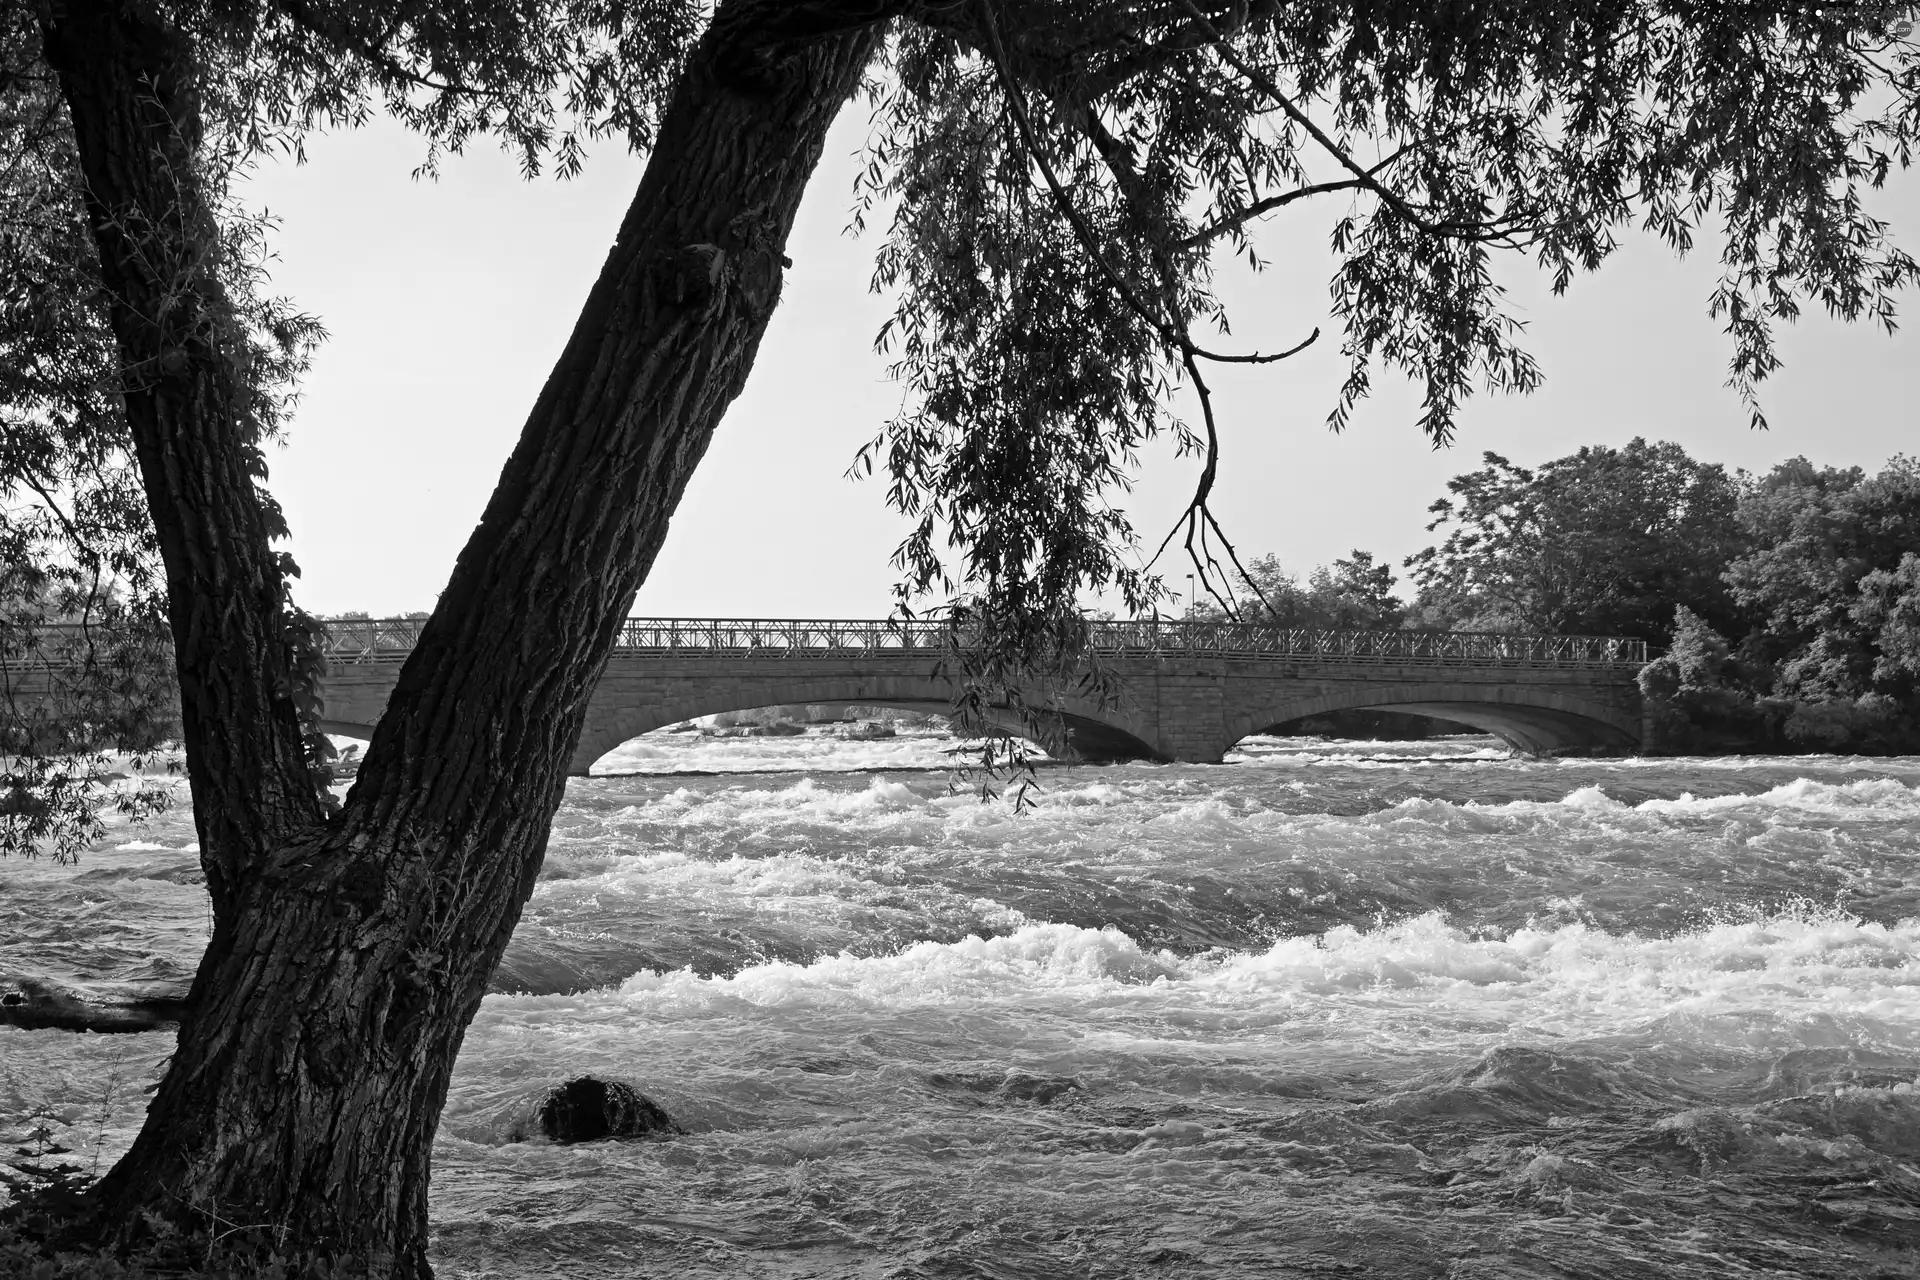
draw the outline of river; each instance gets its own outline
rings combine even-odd
[[[1445,1278],[1912,1277],[1920,1271],[1920,759],[1793,758],[1539,761],[1508,758],[1490,738],[1394,744],[1251,738],[1222,766],[1044,767],[1026,812],[949,789],[946,736],[928,731],[876,742],[648,735],[569,786],[541,881],[459,1059],[435,1154],[433,1259],[441,1277],[873,1278],[1316,1277]],[[76,868],[0,862],[0,968],[113,993],[184,985],[208,929],[188,813],[179,809],[140,829],[119,828]],[[171,1038],[0,1029],[0,1150],[50,1137],[101,1168],[129,1141]],[[559,1145],[515,1139],[550,1086],[584,1073],[629,1081],[690,1130],[670,1140]]]

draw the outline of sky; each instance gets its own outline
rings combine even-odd
[[[268,160],[250,179],[248,197],[280,220],[272,285],[328,327],[285,447],[269,460],[303,574],[297,598],[313,612],[386,615],[431,608],[601,264],[638,178],[639,161],[611,145],[594,154],[580,178],[522,180],[512,158],[481,146],[446,163],[437,181],[412,178],[425,148],[393,124],[309,139],[306,164]],[[1475,397],[1452,448],[1433,450],[1418,432],[1418,390],[1387,373],[1341,435],[1324,425],[1346,371],[1328,305],[1328,228],[1343,206],[1308,201],[1268,221],[1258,243],[1270,269],[1222,278],[1240,350],[1275,350],[1323,327],[1316,346],[1282,365],[1221,368],[1212,375],[1223,438],[1215,511],[1244,556],[1272,554],[1300,574],[1360,547],[1395,563],[1429,543],[1427,507],[1490,449],[1524,465],[1635,437],[1678,441],[1697,458],[1757,471],[1799,454],[1822,464],[1876,468],[1895,452],[1920,452],[1920,297],[1905,297],[1899,333],[1809,316],[1780,336],[1785,367],[1763,387],[1770,430],[1756,433],[1724,377],[1731,345],[1705,311],[1716,268],[1711,244],[1684,262],[1649,238],[1632,238],[1607,266],[1556,299],[1523,262],[1503,270],[1546,384],[1528,397]],[[844,234],[865,119],[855,108],[836,125],[787,249],[794,263],[750,379],[693,479],[633,611],[642,616],[836,618],[885,616],[896,576],[888,561],[906,526],[885,508],[883,483],[845,478],[855,452],[902,403],[871,343],[891,305],[867,290],[880,227],[857,239]],[[1146,456],[1136,489],[1120,499],[1151,546],[1181,513],[1197,468],[1164,450]],[[1904,174],[1873,202],[1909,251],[1920,251],[1920,177]],[[1186,564],[1163,564],[1173,587],[1184,592]]]

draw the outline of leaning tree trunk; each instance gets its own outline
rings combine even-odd
[[[233,405],[219,399],[217,361],[141,313],[143,255],[124,238],[167,208],[165,190],[191,189],[191,157],[167,141],[192,137],[182,49],[123,0],[68,0],[46,27],[48,57],[64,79],[88,180],[95,233],[119,307],[114,320],[125,360],[179,373],[181,388],[129,417],[165,553],[188,722],[184,727],[217,918],[175,1054],[134,1146],[97,1188],[96,1204],[116,1224],[148,1214],[269,1227],[287,1247],[349,1257],[386,1276],[424,1276],[430,1148],[459,1044],[536,879],[590,693],[687,480],[728,403],[739,392],[780,291],[783,246],[829,127],[879,43],[885,4],[731,0],[684,68],[635,199],[584,311],[390,700],[341,814],[329,820],[294,793],[302,778],[296,728],[279,702],[278,591]]]
[[[115,0],[70,0],[43,27],[43,54],[60,76],[80,157],[87,207],[120,356],[121,394],[165,569],[187,763],[209,892],[221,916],[254,853],[312,827],[322,814],[306,769],[280,624],[284,582],[255,486],[260,444],[249,413],[254,390],[245,377],[247,338],[222,289],[218,271],[219,229],[201,181],[200,128],[190,57],[181,37]]]

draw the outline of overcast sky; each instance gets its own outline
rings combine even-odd
[[[438,182],[413,181],[421,143],[384,123],[310,141],[308,164],[267,163],[252,180],[251,197],[282,220],[274,283],[328,327],[287,447],[272,459],[272,486],[288,511],[306,608],[387,614],[430,608],[587,293],[636,183],[639,163],[609,146],[574,181],[521,180],[510,158],[486,149],[448,162]],[[1315,349],[1278,367],[1222,369],[1215,378],[1224,435],[1217,512],[1246,555],[1272,552],[1301,572],[1360,547],[1395,561],[1427,544],[1426,506],[1488,449],[1528,464],[1637,436],[1678,441],[1697,457],[1757,471],[1800,453],[1822,463],[1873,467],[1920,442],[1920,298],[1904,299],[1909,324],[1897,334],[1810,317],[1782,336],[1786,367],[1765,388],[1771,432],[1753,433],[1724,376],[1730,345],[1704,311],[1716,269],[1711,250],[1681,264],[1652,240],[1634,240],[1602,271],[1556,299],[1519,263],[1507,272],[1547,384],[1531,397],[1474,399],[1453,449],[1432,451],[1417,432],[1417,391],[1388,375],[1342,436],[1324,427],[1345,370],[1330,326]],[[634,612],[651,616],[880,617],[889,609],[890,555],[904,528],[885,508],[882,484],[842,478],[855,451],[901,402],[871,344],[888,306],[866,290],[877,230],[856,241],[842,234],[864,118],[856,108],[835,129],[788,250],[795,263],[751,377],[694,479]],[[1241,350],[1289,345],[1328,320],[1328,227],[1341,205],[1307,203],[1268,223],[1261,244],[1274,267],[1227,289]],[[1159,454],[1123,504],[1155,542],[1178,512],[1195,477],[1191,463]],[[1910,251],[1920,251],[1920,182],[1909,174],[1877,202]]]

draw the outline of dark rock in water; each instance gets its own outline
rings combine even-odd
[[[127,1033],[153,1030],[179,1022],[187,1007],[184,998],[156,997],[106,1001],[87,999],[81,993],[33,978],[0,975],[0,1024],[31,1030],[50,1029],[104,1033]]]
[[[581,1076],[554,1089],[541,1104],[537,1118],[541,1131],[558,1143],[575,1143],[610,1138],[664,1137],[686,1132],[660,1106],[623,1083]]]

